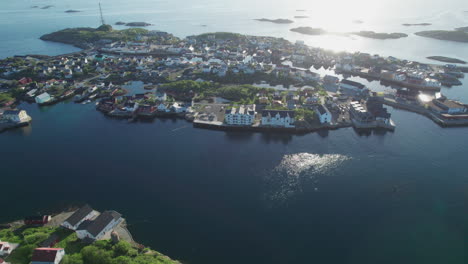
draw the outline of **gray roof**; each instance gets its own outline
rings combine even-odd
[[[272,116],[276,116],[278,113],[280,116],[281,117],[287,117],[289,114],[289,117],[294,118],[295,114],[295,112],[294,111],[282,110],[263,110],[262,113],[262,117],[267,117],[268,115]]]
[[[96,236],[113,220],[117,220],[122,217],[120,216],[122,215],[115,211],[105,211],[96,218],[95,220],[91,221],[86,221],[82,223],[78,229],[79,230],[87,230],[91,235]]]
[[[65,221],[74,226],[77,224],[90,213],[94,210],[88,205],[86,205],[82,207],[74,213],[68,218]]]

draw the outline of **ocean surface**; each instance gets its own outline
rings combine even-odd
[[[125,120],[110,119],[95,110],[93,104],[84,105],[64,102],[47,108],[25,103],[19,106],[34,118],[31,126],[0,134],[0,193],[3,201],[0,222],[14,220],[30,214],[55,211],[73,205],[88,203],[99,210],[113,209],[123,213],[136,240],[185,263],[335,263],[340,264],[387,263],[468,264],[468,128],[442,128],[423,116],[389,108],[397,127],[395,132],[360,133],[351,128],[303,135],[236,133],[196,129],[184,120],[168,119],[131,123]],[[292,26],[255,22],[253,18],[291,18],[298,13],[309,13],[312,19],[299,23],[345,31],[340,25],[380,31],[410,32],[420,29],[400,27],[401,23],[431,22],[434,28],[448,29],[468,25],[467,4],[463,1],[446,1],[432,4],[426,1],[353,1],[353,5],[343,1],[329,1],[325,4],[315,1],[216,1],[212,0],[182,1],[102,1],[106,22],[127,21],[143,21],[155,24],[153,28],[172,32],[181,37],[208,31],[232,31],[251,34],[279,36],[292,40],[301,39],[312,45],[338,50],[357,50],[423,61],[426,55],[446,55],[468,60],[468,45],[425,39],[413,36],[406,39],[381,41],[356,38],[305,37],[287,31]],[[43,34],[67,27],[99,25],[97,1],[63,1],[22,0],[0,2],[0,58],[20,54],[58,54],[75,51],[74,47],[37,40]],[[468,85],[442,89],[443,93],[453,98],[468,102]],[[356,78],[374,90],[388,89],[376,83]],[[79,9],[82,13],[63,13],[69,9]],[[30,8],[36,6],[54,5],[49,9]],[[362,24],[350,23],[356,19],[364,20]]]

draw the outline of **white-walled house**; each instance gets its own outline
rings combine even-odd
[[[263,110],[262,113],[262,120],[261,122],[262,126],[268,126],[279,127],[292,128],[296,126],[294,124],[295,120],[295,112],[293,111],[281,110]]]
[[[33,253],[31,261],[31,264],[59,264],[64,256],[66,251],[62,248],[36,248]]]
[[[12,253],[13,248],[11,244],[10,246],[10,243],[6,242],[1,242],[0,240],[0,256],[7,256]]]
[[[94,219],[98,214],[97,212],[92,209],[89,205],[85,205],[76,211],[68,218],[62,223],[62,226],[69,229],[73,230],[77,230],[78,228],[84,221]]]
[[[36,103],[38,103],[39,104],[48,102],[52,100],[52,97],[46,92],[45,92],[41,94],[36,97],[35,98]]]
[[[119,213],[115,211],[105,211],[96,218],[97,219],[84,221],[78,228],[76,232],[78,238],[81,239],[99,240],[103,238],[107,234],[111,232],[115,227],[123,221],[123,219]]]
[[[332,119],[332,116],[330,112],[326,107],[327,106],[322,105],[318,105],[316,109],[316,112],[319,118],[321,124],[331,123]]]
[[[255,117],[255,105],[249,106],[245,106],[243,105],[237,108],[234,107],[231,109],[226,110],[225,115],[225,123],[229,125],[240,125],[249,126],[253,124]]]

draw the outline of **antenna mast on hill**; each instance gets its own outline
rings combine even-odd
[[[102,11],[101,4],[100,2],[99,4],[100,16],[101,24],[104,25],[105,25],[105,23]]]

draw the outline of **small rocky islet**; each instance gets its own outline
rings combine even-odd
[[[279,24],[289,24],[294,23],[294,21],[287,19],[272,19],[262,18],[260,19],[254,19],[254,20],[262,22],[269,22]]]

